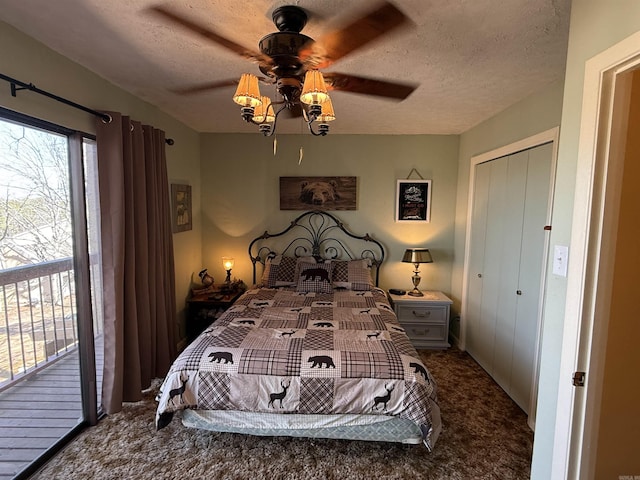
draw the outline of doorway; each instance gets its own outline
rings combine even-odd
[[[638,428],[636,401],[630,406],[624,403],[625,396],[637,397],[637,382],[627,382],[623,394],[614,383],[607,384],[607,376],[627,373],[635,379],[639,360],[637,352],[637,326],[628,322],[636,314],[629,306],[629,292],[613,288],[630,273],[619,266],[616,250],[625,252],[626,230],[635,227],[625,212],[629,207],[637,215],[637,195],[625,196],[623,190],[627,181],[635,179],[638,171],[628,171],[629,164],[637,163],[638,150],[632,160],[627,155],[628,139],[637,134],[629,123],[633,97],[637,104],[637,71],[640,67],[640,33],[636,33],[592,58],[585,65],[584,99],[578,158],[578,175],[571,239],[572,260],[570,257],[560,375],[562,379],[575,371],[586,372],[586,383],[584,388],[570,386],[569,382],[560,384],[557,409],[567,413],[557,419],[555,427],[553,473],[554,477],[589,479],[596,478],[596,472],[604,473],[597,464],[613,466],[616,477],[627,474],[638,475],[640,464],[637,454],[615,456],[631,449],[634,453],[640,448],[637,434],[630,437],[624,434]],[[620,451],[612,452],[602,448],[601,419],[607,407],[604,387],[613,402],[621,401],[610,415],[613,422],[604,428],[613,429]],[[617,372],[609,370],[612,365],[610,354],[625,352],[625,340],[613,348],[609,335],[619,338],[621,324],[627,341],[631,338],[636,344]],[[630,280],[637,287],[638,255],[626,253],[624,262],[635,268]],[[626,422],[620,429],[619,420]]]
[[[93,233],[86,222],[97,214],[97,208],[87,209],[85,171],[95,158],[94,140],[89,136],[3,109],[0,113],[0,411],[0,444],[4,478],[23,478],[32,472],[69,438],[85,425],[97,422],[96,364],[101,365],[99,350],[94,348],[94,338],[99,338],[102,331],[100,316],[92,316],[92,309],[98,310],[99,297],[92,293],[90,277],[100,277],[94,266],[99,247],[88,242],[88,233]]]

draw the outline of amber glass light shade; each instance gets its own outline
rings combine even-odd
[[[258,84],[258,79],[255,75],[247,74],[242,74],[233,99],[234,102],[244,107],[258,107],[262,102]]]
[[[234,266],[234,258],[232,257],[222,257],[223,268],[226,270],[231,270]]]
[[[324,103],[328,97],[328,93],[324,79],[321,73],[317,70],[308,70],[306,73],[302,91],[300,95],[300,101],[309,105],[319,105]]]

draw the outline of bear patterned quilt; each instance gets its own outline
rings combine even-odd
[[[210,410],[229,410],[272,413],[321,414],[367,414],[394,416],[410,420],[420,427],[425,445],[431,450],[441,430],[436,385],[399,323],[382,290],[375,288],[369,291],[336,290],[332,293],[301,293],[291,289],[261,289],[248,290],[212,325],[190,344],[173,364],[159,391],[156,424],[159,429],[170,422],[173,412],[186,408]]]

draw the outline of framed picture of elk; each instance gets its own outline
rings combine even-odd
[[[431,180],[410,180],[406,179],[397,181],[395,217],[395,222],[430,222],[431,198]]]

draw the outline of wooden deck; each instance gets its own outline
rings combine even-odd
[[[10,480],[81,422],[82,414],[79,360],[77,348],[37,373],[17,383],[0,394],[0,480]],[[99,381],[96,385],[101,385],[102,367],[102,344],[96,341],[96,350],[99,354],[96,359]]]

